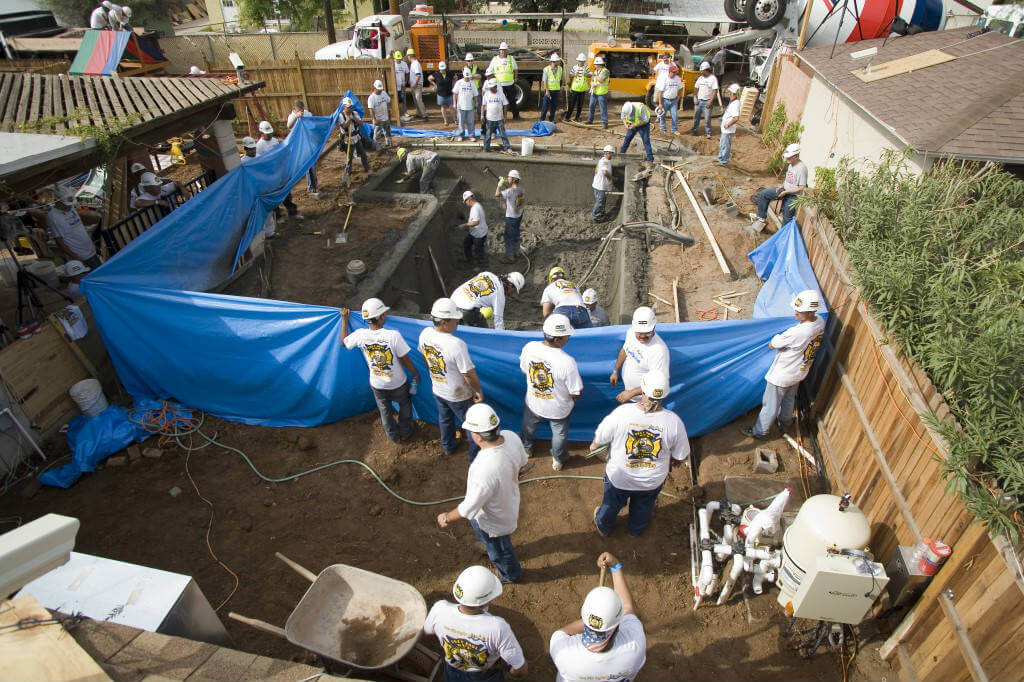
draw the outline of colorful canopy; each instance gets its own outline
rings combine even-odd
[[[87,30],[84,35],[77,54],[69,70],[70,75],[107,76],[115,74],[119,64],[125,58],[142,63],[151,63],[166,60],[151,34],[139,37],[130,31]]]

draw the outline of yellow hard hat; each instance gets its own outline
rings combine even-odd
[[[405,157],[408,151],[405,147],[399,147],[396,151],[397,158],[400,161]]]
[[[493,318],[493,308],[489,306],[485,306],[480,308],[480,313],[483,318],[489,320]]]
[[[394,59],[397,60],[401,60],[403,56],[401,52],[402,51],[395,51],[394,55]]]
[[[562,279],[565,278],[566,274],[564,270],[561,266],[553,266],[549,271],[547,279],[549,284],[550,283],[555,280],[556,276],[560,275]]]
[[[416,55],[414,48],[409,48],[406,52],[406,56]]]

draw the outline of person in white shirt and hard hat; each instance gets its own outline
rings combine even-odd
[[[594,510],[594,520],[598,533],[605,537],[612,532],[620,509],[629,504],[627,531],[632,537],[642,534],[649,524],[661,489],[673,465],[685,461],[691,451],[686,430],[678,415],[662,406],[670,391],[668,375],[653,369],[641,379],[641,396],[639,402],[620,405],[600,422],[590,446],[591,452],[607,445],[608,455],[604,480],[603,502]]]
[[[463,315],[451,298],[438,298],[431,308],[432,327],[426,327],[421,331],[418,341],[418,349],[427,365],[437,406],[441,448],[445,455],[453,453],[457,446],[457,433],[469,407],[484,400],[483,391],[466,343],[454,335]],[[469,446],[468,458],[471,463],[479,449],[466,431],[466,440]]]
[[[102,263],[92,240],[81,217],[76,209],[76,199],[74,191],[62,185],[56,188],[53,207],[46,214],[45,222],[49,232],[69,260],[79,261],[93,270],[99,267]]]
[[[697,135],[700,122],[704,117],[706,137],[711,139],[711,121],[715,95],[719,88],[717,77],[713,75],[710,63],[704,60],[700,65],[701,75],[696,79],[694,97],[694,115],[691,135]]]
[[[370,143],[377,144],[377,140],[380,136],[387,147],[392,147],[390,116],[390,106],[391,97],[384,89],[384,83],[380,80],[376,80],[373,84],[373,90],[367,99],[367,111],[371,114],[373,129]]]
[[[260,122],[258,127],[260,134],[260,139],[256,142],[255,151],[255,155],[257,158],[269,152],[280,144],[280,140],[275,137],[273,124],[265,120]],[[286,210],[288,216],[297,220],[301,220],[305,217],[300,214],[297,206],[295,205],[289,191],[282,203]],[[275,208],[275,216],[279,213]]]
[[[674,64],[670,64],[667,69],[659,76],[655,87],[656,91],[654,100],[661,111],[659,125],[661,131],[666,133],[666,116],[670,116],[672,125],[671,132],[675,135],[678,131],[678,113],[682,99],[685,93],[684,85],[679,75],[678,67]]]
[[[487,328],[487,319],[493,319],[494,329],[504,329],[504,312],[506,297],[520,292],[525,283],[525,277],[520,272],[511,272],[504,276],[484,271],[455,288],[451,296],[463,315],[463,322],[471,326]]]
[[[286,126],[289,132],[300,118],[309,118],[313,116],[307,108],[302,100],[295,100],[293,104],[293,108],[287,117]],[[318,187],[318,176],[316,170],[316,163],[314,163],[307,172],[306,181],[306,191],[315,198],[319,198]]]
[[[90,14],[89,25],[90,29],[95,30],[103,30],[111,28],[108,17],[108,11],[105,5],[113,3],[104,2],[103,4],[94,8]]]
[[[582,295],[583,301],[588,311],[590,318],[592,327],[610,326],[610,321],[606,312],[598,303],[598,294],[594,288],[588,288]]]
[[[825,327],[824,320],[816,314],[822,307],[819,292],[812,290],[805,290],[797,294],[791,302],[797,324],[774,336],[769,343],[769,348],[776,351],[776,355],[765,377],[766,383],[762,408],[754,427],[741,429],[745,435],[762,440],[768,438],[773,424],[777,425],[781,433],[785,433],[791,422],[796,395],[800,382],[807,376],[819,348]]]
[[[634,311],[632,322],[609,379],[611,386],[618,386],[620,369],[622,374],[623,390],[617,395],[616,400],[621,403],[630,402],[641,394],[641,379],[649,372],[656,371],[670,377],[670,355],[667,345],[656,332],[657,320],[654,312],[650,307],[642,306]]]
[[[507,177],[499,178],[494,196],[504,199],[506,205],[504,242],[505,254],[501,259],[501,263],[510,264],[515,262],[520,252],[520,241],[521,225],[523,218],[525,193],[521,186],[521,179],[519,171],[514,169],[509,171]]]
[[[612,588],[600,586],[591,590],[585,598],[580,612],[581,618],[554,632],[549,640],[549,653],[557,670],[555,682],[633,682],[646,662],[646,637],[643,626],[636,614],[633,600],[625,579],[621,561],[609,552],[603,552],[597,560],[598,569],[606,569],[611,573]]]
[[[604,130],[608,128],[608,106],[610,71],[606,68],[603,56],[599,55],[594,58],[594,73],[591,83],[591,96],[588,109],[589,113],[587,123],[591,125],[594,121],[595,107],[599,108]]]
[[[80,284],[85,275],[92,270],[80,261],[76,260],[68,260],[63,267],[63,272],[60,273],[63,278],[67,280],[66,292],[68,296],[74,300],[78,300],[84,297],[80,289]]]
[[[592,185],[594,193],[594,204],[592,210],[592,220],[597,221],[606,219],[605,210],[607,193],[614,190],[613,174],[611,160],[615,149],[610,145],[604,145],[602,156],[598,160]]]
[[[738,83],[734,83],[729,86],[728,91],[729,102],[723,114],[720,126],[720,135],[719,153],[717,159],[720,165],[727,166],[730,159],[732,142],[740,115],[740,107],[739,94],[741,89]]]
[[[411,396],[417,392],[420,374],[409,356],[410,348],[397,330],[384,328],[389,308],[379,298],[369,298],[362,304],[361,316],[368,327],[350,332],[350,310],[341,308],[342,327],[340,342],[349,350],[360,348],[369,369],[370,386],[388,439],[396,443],[409,437],[413,431]],[[398,404],[397,421],[392,403]]]
[[[501,682],[505,679],[502,662],[508,665],[510,677],[524,677],[528,668],[522,648],[506,619],[488,613],[488,605],[502,595],[503,589],[500,579],[483,566],[470,566],[461,572],[453,585],[452,593],[457,603],[441,600],[432,606],[423,624],[423,634],[437,637],[443,651],[445,681]]]
[[[768,207],[772,201],[781,200],[782,225],[786,224],[795,217],[795,212],[792,207],[797,197],[806,190],[808,183],[808,168],[800,159],[800,143],[792,143],[786,147],[783,153],[783,157],[788,164],[782,187],[760,189],[756,194],[757,212],[749,214],[752,221],[751,231],[758,232],[762,231],[766,224]]]
[[[635,136],[639,134],[643,144],[647,163],[653,163],[654,158],[650,138],[650,124],[651,112],[644,102],[632,101],[624,103],[621,110],[621,119],[626,130],[623,142],[619,152],[624,153],[628,151],[629,147]]]
[[[539,120],[543,121],[547,119],[554,123],[559,106],[559,101],[564,79],[564,70],[561,64],[561,58],[556,52],[549,57],[550,64],[543,69],[540,86],[543,93]]]
[[[430,190],[435,176],[440,165],[440,157],[436,152],[426,149],[420,149],[410,152],[404,147],[398,147],[396,155],[399,162],[405,162],[406,170],[399,182],[404,182],[419,174],[419,192],[426,195]]]
[[[257,158],[256,151],[257,141],[249,136],[245,136],[242,140],[243,153],[240,159],[240,164],[244,165],[251,162]],[[266,239],[273,239],[277,237],[276,229],[277,221],[275,213],[277,209],[275,211],[268,214],[264,224],[264,235]]]
[[[108,10],[108,19],[109,27],[113,30],[131,30],[130,22],[132,14],[131,8],[127,6],[119,6],[113,3],[109,3]]]
[[[370,167],[368,156],[364,148],[361,128],[363,120],[359,113],[355,110],[353,100],[349,97],[343,97],[342,102],[342,111],[338,120],[339,132],[339,148],[346,156],[346,170],[351,173],[354,155],[358,155],[365,172],[369,173]]]
[[[563,267],[555,265],[549,271],[547,277],[548,283],[542,293],[541,302],[542,314],[544,318],[555,313],[564,315],[568,318],[575,329],[590,328],[590,317],[578,288],[575,283],[567,278]]]
[[[479,267],[487,267],[486,240],[489,230],[483,206],[471,190],[465,190],[462,196],[463,201],[469,208],[469,213],[466,222],[459,224],[457,228],[467,230],[463,243],[464,256],[462,263],[472,263]]]
[[[570,69],[568,76],[570,84],[568,92],[567,107],[562,120],[572,119],[576,122],[580,122],[585,93],[590,89],[590,80],[593,75],[586,63],[586,54],[581,52],[577,56],[575,65]],[[572,114],[575,108],[575,115]]]
[[[409,78],[409,65],[403,60],[403,55],[401,51],[395,51],[393,56],[398,100],[400,111],[400,117],[401,121],[408,121],[411,117],[407,115],[408,107],[406,89]]]
[[[453,86],[453,96],[455,100],[457,128],[455,132],[455,141],[460,142],[463,138],[476,139],[475,115],[479,108],[480,94],[471,69],[468,65],[463,69],[462,76]]]
[[[551,445],[552,467],[555,471],[560,471],[568,458],[566,447],[571,413],[583,390],[583,383],[575,360],[564,350],[574,330],[567,317],[560,314],[552,314],[545,319],[543,326],[544,340],[527,342],[521,351],[519,363],[520,369],[526,378],[526,393],[520,434],[527,454],[531,457],[537,428],[542,421],[547,421],[551,430]]]
[[[481,97],[482,107],[484,111],[484,135],[483,148],[485,152],[490,151],[491,138],[496,135],[501,138],[503,151],[509,151],[511,145],[505,128],[504,117],[504,107],[509,105],[509,101],[504,93],[498,89],[498,82],[492,78],[485,82],[485,90]]]
[[[409,61],[409,83],[417,113],[417,117],[423,121],[428,121],[427,112],[423,98],[424,76],[423,68],[417,57],[414,49],[410,47],[406,52],[406,56]]]
[[[515,58],[508,54],[508,43],[501,42],[496,56],[492,58],[488,70],[493,72],[494,79],[501,89],[514,120],[521,120],[516,99],[515,84],[518,74],[518,69]]]
[[[168,211],[173,210],[174,206],[166,199],[177,193],[182,200],[186,196],[183,185],[177,181],[169,181],[157,176],[153,173],[148,171],[141,174],[138,187],[138,194],[131,200],[130,209],[141,209],[149,206],[160,205]]]
[[[240,159],[240,163],[243,164],[250,162],[256,158],[256,152],[257,140],[250,136],[245,136],[242,140],[242,144],[243,152]]]
[[[519,437],[512,431],[500,429],[500,421],[495,411],[485,403],[478,403],[469,408],[463,427],[470,432],[480,451],[468,470],[466,496],[456,508],[438,515],[437,520],[438,526],[443,529],[456,520],[467,519],[478,538],[484,543],[488,556],[497,569],[503,583],[518,583],[522,577],[522,570],[509,536],[517,529],[520,504],[519,477],[529,468],[527,454]]]

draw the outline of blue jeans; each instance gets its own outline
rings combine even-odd
[[[728,165],[731,154],[731,146],[734,133],[721,133],[718,158],[719,163],[724,166]]]
[[[604,480],[604,493],[602,503],[597,512],[596,521],[599,530],[605,534],[609,534],[614,528],[618,513],[628,502],[629,508],[628,515],[627,530],[630,535],[640,535],[648,526],[660,492],[661,486],[654,490],[640,491],[632,491],[619,489],[610,483],[609,479],[605,475]]]
[[[662,98],[661,103],[666,115],[671,115],[672,125],[672,132],[677,132],[678,128],[678,119],[679,97],[671,99]],[[665,118],[663,117],[660,123],[660,130],[666,132]]]
[[[499,663],[490,669],[482,671],[465,672],[452,667],[445,661],[444,672],[444,678],[445,682],[504,682],[504,673]]]
[[[600,95],[592,94],[589,102],[588,123],[594,123],[595,106],[599,106],[602,122],[606,127],[608,123],[607,110],[607,106],[608,94]]]
[[[757,420],[752,430],[755,435],[763,437],[769,434],[773,422],[778,423],[780,430],[785,431],[792,419],[793,410],[799,384],[783,388],[766,381],[766,387],[763,397],[763,404]]]
[[[449,401],[434,394],[438,412],[438,422],[440,430],[440,441],[442,449],[446,454],[450,454],[457,446],[456,434],[464,420],[468,409],[473,403],[472,398],[461,401]],[[471,463],[479,451],[479,447],[473,440],[470,434],[467,430],[464,435],[469,446],[468,453],[468,458]]]
[[[634,137],[638,134],[642,140],[646,156],[647,162],[653,162],[654,158],[650,140],[650,124],[649,122],[642,125],[630,128],[625,134],[624,140],[619,153],[625,153],[628,149]]]
[[[560,306],[555,308],[553,312],[564,315],[568,318],[574,329],[590,328],[592,326],[590,318],[589,312],[585,306]]]
[[[307,192],[314,193],[318,191],[318,177],[316,171],[315,165],[308,170],[306,181],[306,188]]]
[[[431,187],[433,180],[440,165],[440,158],[438,157],[429,162],[425,163],[422,169],[419,184],[420,193],[424,194],[428,193]]]
[[[695,107],[692,131],[690,132],[696,133],[698,129],[702,115],[705,120],[705,130],[707,135],[711,135],[711,110],[714,103],[710,100],[695,100]]]
[[[485,123],[486,134],[485,132],[483,147],[484,151],[489,151],[490,147],[490,141],[495,134],[500,137],[502,141],[503,150],[508,151],[511,145],[505,129],[504,120],[498,121],[492,121],[488,120]]]
[[[543,122],[550,112],[550,121],[554,122],[556,113],[558,109],[560,96],[560,91],[551,92],[545,93],[542,99],[540,118]]]
[[[406,383],[396,389],[380,389],[371,387],[381,418],[383,426],[388,438],[393,442],[397,442],[406,438],[411,435],[413,427],[412,420],[412,406],[408,380]],[[398,404],[397,423],[394,416],[393,402]]]
[[[532,450],[538,425],[543,421],[548,421],[552,433],[551,446],[551,453],[554,459],[563,464],[567,458],[566,445],[570,415],[562,419],[547,419],[537,415],[524,404],[524,410],[520,436],[525,450],[532,455]]]
[[[778,188],[764,188],[757,193],[758,203],[757,215],[762,219],[766,219],[768,208],[771,202],[779,199],[778,192]],[[795,216],[795,212],[792,208],[793,203],[796,199],[796,195],[790,194],[782,198],[782,225],[786,224]]]
[[[592,218],[597,219],[604,215],[607,191],[594,188],[594,205],[592,211]]]
[[[516,217],[505,216],[505,226],[504,243],[507,257],[516,258],[520,250],[520,232],[523,215]]]
[[[482,530],[475,520],[469,520],[470,525],[480,540],[484,543],[488,556],[496,568],[502,580],[510,582],[518,582],[522,576],[522,569],[510,539],[510,535],[492,537]]]
[[[458,127],[456,131],[456,136],[468,137],[472,138],[476,137],[474,114],[474,110],[463,110],[459,109],[457,112],[458,120]]]

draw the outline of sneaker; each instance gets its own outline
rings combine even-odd
[[[561,471],[563,468],[563,464],[556,459],[557,458],[552,457],[552,469],[555,471]]]
[[[749,228],[751,232],[763,232],[766,226],[766,221],[762,219],[758,219],[753,222]]]
[[[608,537],[608,533],[606,533],[600,529],[600,528],[597,524],[597,515],[600,509],[600,505],[594,508],[593,517],[594,523],[598,533],[603,537]]]
[[[759,435],[754,432],[752,428],[741,428],[740,430],[742,434],[748,437],[753,438],[759,440],[767,440],[769,436],[765,435]]]
[[[748,216],[752,223],[753,222],[757,221],[762,219],[755,213],[751,212],[752,213],[748,213]]]
[[[463,141],[463,137],[462,136],[458,136],[454,138],[455,143],[456,142],[461,142]]]
[[[706,139],[711,139],[712,137],[711,133],[706,133]]]
[[[319,191],[314,191],[316,192],[311,192],[310,195],[313,199],[318,200],[320,199],[320,195]]]

